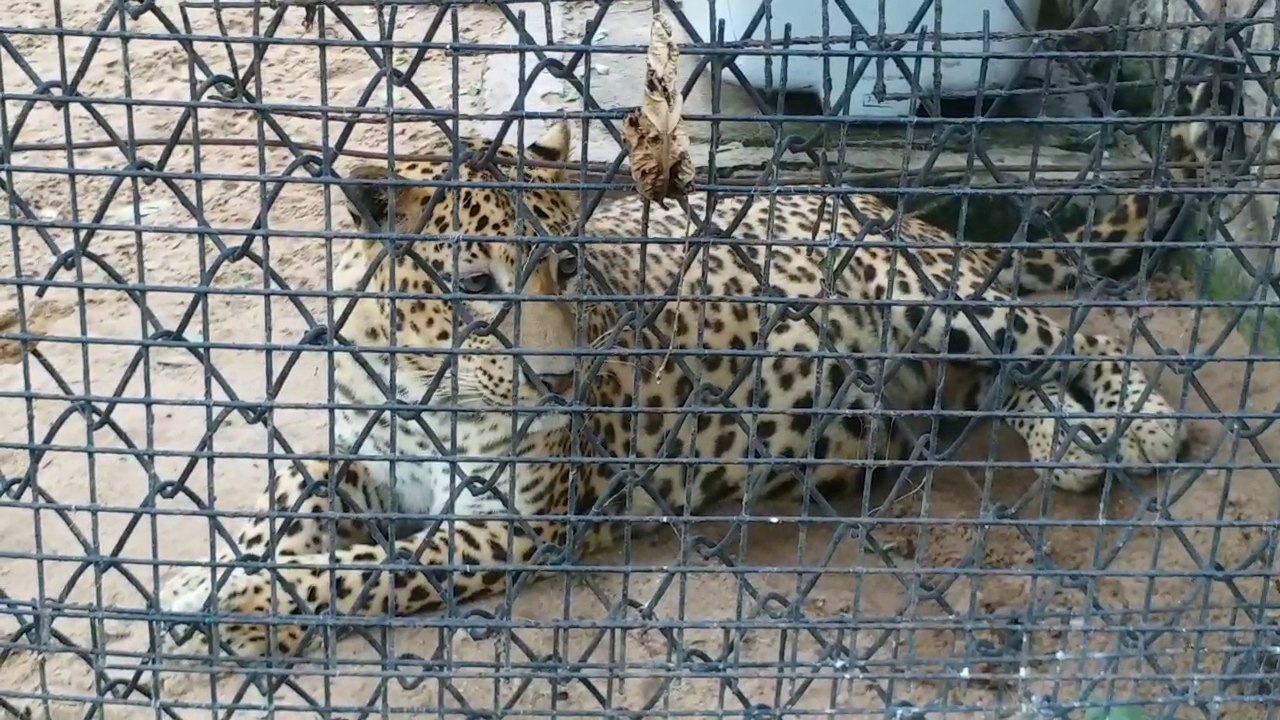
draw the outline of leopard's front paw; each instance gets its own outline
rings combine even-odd
[[[1020,389],[1011,400],[1009,409],[1019,415],[1009,421],[1026,443],[1030,460],[1036,468],[1039,478],[1057,488],[1073,492],[1086,492],[1098,486],[1104,476],[1105,468],[1095,450],[1109,439],[1114,430],[1114,423],[1107,419],[1094,416],[1079,402],[1056,383],[1051,382],[1041,385],[1040,392],[1030,389]]]
[[[1141,374],[1137,372],[1137,378],[1131,378],[1130,389],[1118,413],[1117,426],[1122,433],[1118,451],[1122,461],[1136,472],[1145,474],[1156,470],[1151,466],[1171,463],[1177,460],[1186,440],[1185,427],[1174,408],[1170,405],[1154,386],[1149,385]]]
[[[232,570],[191,567],[183,569],[167,580],[161,588],[159,599],[160,610],[165,619],[161,642],[161,650],[166,660],[183,664],[210,663],[216,661],[210,646],[211,640],[219,644],[219,656],[259,657],[268,655],[267,627],[228,616],[250,613],[261,614],[267,607],[255,607],[268,596],[259,586],[269,574],[265,571],[251,575],[238,568]],[[220,584],[214,594],[215,574]]]

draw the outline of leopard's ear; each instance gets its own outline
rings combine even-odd
[[[572,132],[568,121],[560,121],[555,123],[538,139],[527,145],[526,150],[527,155],[538,160],[549,162],[564,163],[568,158],[571,150],[572,138]],[[538,168],[535,173],[539,177],[555,182],[563,181],[566,174],[566,169],[562,167],[556,168]]]
[[[353,223],[359,232],[373,232],[390,229],[388,225],[388,215],[390,211],[390,199],[394,194],[397,199],[397,214],[403,214],[403,202],[407,201],[404,195],[409,188],[402,186],[395,186],[390,182],[405,179],[400,175],[390,170],[384,165],[362,165],[354,168],[348,175],[347,182],[343,183],[347,201],[346,206]]]

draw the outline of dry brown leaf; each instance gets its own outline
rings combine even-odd
[[[672,24],[664,15],[654,15],[646,61],[645,93],[642,105],[624,118],[622,134],[629,147],[631,173],[640,196],[664,207],[666,199],[686,197],[691,190],[695,176],[688,135],[683,129],[682,100],[677,84],[679,60],[679,49],[673,38]]]
[[[24,352],[34,349],[40,341],[34,336],[43,335],[53,322],[71,313],[72,309],[64,304],[42,299],[26,304],[26,328],[24,333],[18,309],[14,308],[0,314],[0,333],[25,335],[27,339],[11,338],[0,339],[0,364],[10,365],[20,363]]]

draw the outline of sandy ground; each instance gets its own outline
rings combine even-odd
[[[1253,626],[1273,602],[1274,553],[1261,550],[1274,536],[1279,494],[1270,464],[1280,438],[1255,416],[1253,440],[1227,435],[1225,420],[1195,421],[1196,446],[1237,469],[1190,473],[1082,498],[1041,491],[1024,470],[942,471],[874,523],[849,499],[842,520],[753,524],[734,535],[717,523],[681,528],[597,560],[601,571],[550,580],[524,590],[490,636],[456,629],[477,620],[416,618],[329,647],[329,659],[291,669],[292,680],[276,689],[234,676],[213,684],[199,673],[154,692],[164,708],[184,717],[209,717],[208,703],[241,716],[276,717],[309,716],[312,704],[332,707],[329,717],[414,716],[468,717],[465,710],[557,711],[567,718],[607,709],[741,717],[753,703],[851,717],[899,701],[970,708],[946,717],[987,717],[1041,694],[1070,702],[1098,678],[1114,679],[1116,696],[1198,702],[1235,718],[1264,717],[1263,704],[1232,701],[1258,685],[1226,687],[1220,677],[1261,645]],[[2,278],[49,279],[47,340],[27,363],[0,365],[0,414],[15,420],[0,427],[0,466],[7,481],[28,480],[0,497],[0,695],[36,717],[81,718],[97,696],[106,698],[100,718],[156,716],[145,663],[155,628],[141,618],[169,563],[206,559],[212,536],[209,511],[246,511],[269,473],[268,453],[323,450],[325,414],[298,406],[324,399],[326,358],[290,347],[326,315],[322,292],[331,247],[313,237],[247,238],[267,196],[280,191],[264,222],[276,231],[318,231],[326,226],[327,191],[317,184],[255,181],[283,174],[293,157],[285,148],[258,154],[251,142],[277,131],[243,108],[202,108],[181,132],[206,138],[242,138],[248,146],[179,147],[165,159],[165,181],[120,185],[96,172],[129,164],[117,148],[18,153],[13,173],[2,176],[30,207],[0,262]],[[1269,412],[1280,402],[1280,363],[1251,360],[1247,343],[1216,315],[1168,307],[1142,315],[1153,339],[1167,351],[1217,357],[1186,377],[1164,370],[1159,386],[1189,409],[1229,418]],[[266,103],[355,105],[374,68],[359,49],[289,45],[267,50],[255,91]],[[188,55],[171,40],[103,40],[78,83],[83,95],[187,102],[192,95]],[[60,108],[7,100],[1,127],[17,144],[101,140],[105,136],[84,104]],[[436,105],[449,106],[451,65],[457,61],[463,111],[476,112],[487,103],[480,56],[429,53],[414,78]],[[47,36],[12,34],[26,66],[0,51],[4,93],[29,93],[39,81],[74,76],[80,67],[60,68],[57,43]],[[94,104],[93,108],[121,137],[166,138],[184,117],[182,107]],[[298,142],[335,145],[343,124],[274,112],[272,121]],[[474,43],[506,36],[494,7],[460,9],[458,37]],[[201,41],[195,47],[214,72],[243,72],[252,50]],[[65,28],[96,28],[110,2],[69,0],[60,5]],[[0,23],[53,27],[52,3],[16,1]],[[344,147],[376,151],[387,146],[384,126],[358,125]],[[1123,312],[1096,312],[1089,322],[1128,338],[1135,320]],[[400,12],[398,38],[421,37],[434,11]],[[735,570],[689,546],[694,533],[719,539]],[[395,142],[405,149],[431,131],[422,123],[400,123]],[[219,32],[211,10],[186,11],[197,33]],[[226,12],[227,33],[253,33],[248,12]],[[1034,523],[1015,527],[991,518],[995,503]],[[140,349],[140,337],[210,344],[207,353],[159,342]],[[62,57],[81,58],[89,39],[64,39]],[[376,35],[373,11],[352,9],[362,33]],[[55,258],[80,246],[84,260],[58,267]],[[156,18],[146,15],[129,30],[162,32]],[[990,443],[977,436],[966,453],[984,458]],[[1186,704],[1169,710],[1169,717],[1204,717]],[[19,294],[5,282],[2,308],[14,308]],[[156,163],[162,148],[147,144],[138,156]],[[279,278],[269,285],[257,258],[265,258]],[[982,630],[1033,616],[1011,632]],[[1022,650],[981,654],[1016,639]],[[296,290],[293,298],[263,293],[267,286]],[[281,37],[305,37],[294,18]],[[157,497],[157,487],[183,487],[176,497]],[[1029,574],[1036,565],[1060,569],[1056,574]],[[351,37],[330,23],[329,37]],[[255,412],[271,396],[276,410]]]

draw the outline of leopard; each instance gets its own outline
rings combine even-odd
[[[689,195],[684,205],[624,197],[605,200],[584,220],[584,192],[568,171],[574,134],[566,120],[524,145],[471,136],[429,144],[415,160],[357,167],[348,173],[346,205],[355,231],[334,270],[333,287],[349,291],[334,329],[332,458],[293,461],[270,478],[254,512],[210,564],[181,569],[163,582],[158,601],[166,619],[165,652],[207,662],[212,649],[234,658],[293,657],[311,645],[318,626],[359,618],[439,613],[511,591],[524,576],[544,577],[565,560],[616,546],[627,523],[657,525],[762,498],[796,501],[819,490],[854,488],[913,452],[895,417],[947,407],[975,410],[973,392],[940,400],[937,377],[954,368],[961,378],[1012,377],[996,409],[1023,442],[1040,481],[1062,492],[1090,493],[1116,468],[1140,477],[1177,462],[1187,434],[1174,407],[1114,337],[1071,330],[1020,297],[1132,272],[1188,200],[1185,192],[1125,195],[1103,216],[1060,232],[1066,242],[1002,244],[962,240],[869,194],[754,193]],[[1205,84],[1184,93],[1168,145],[1175,178],[1191,182],[1222,156],[1220,133],[1204,117],[1227,90]]]

